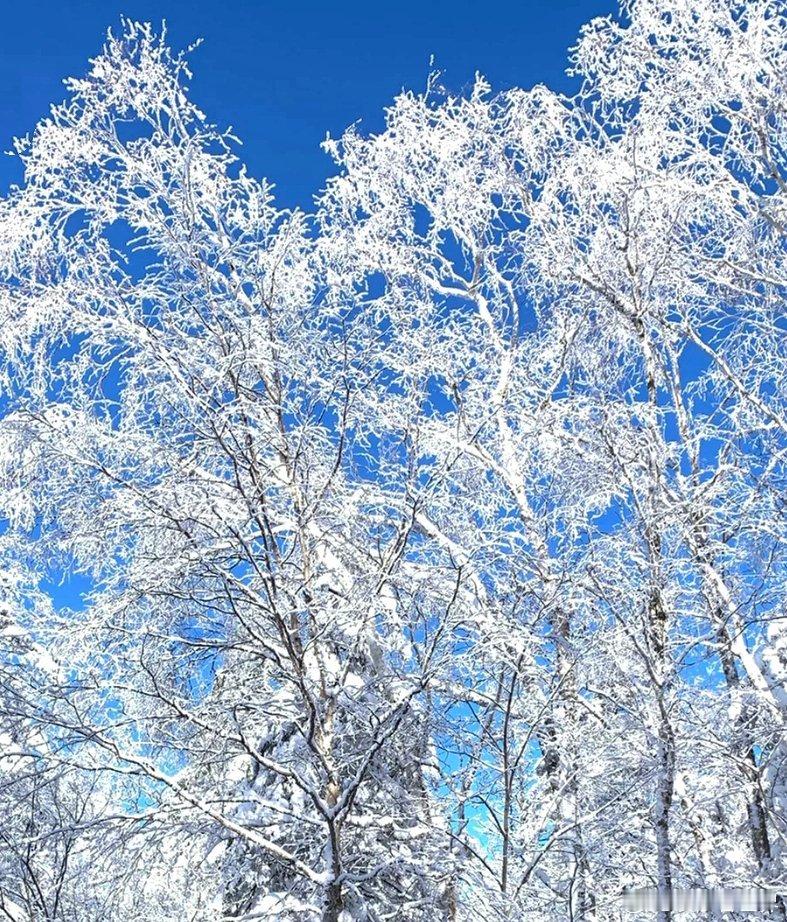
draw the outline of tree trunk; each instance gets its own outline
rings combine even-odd
[[[325,892],[322,922],[337,922],[344,908],[344,898],[341,877],[341,871],[340,838],[338,824],[334,823],[329,824],[329,842],[330,854],[328,863],[328,869],[331,877],[326,886]]]

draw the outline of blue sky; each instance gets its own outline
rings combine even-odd
[[[616,10],[616,3],[609,0],[502,0],[488,4],[466,0],[405,0],[377,3],[337,0],[333,3],[236,0],[158,0],[103,0],[33,0],[4,5],[0,42],[0,150],[8,150],[13,136],[26,134],[64,93],[62,78],[83,74],[89,58],[98,52],[107,26],[117,26],[121,15],[156,23],[166,19],[172,45],[182,47],[199,37],[205,42],[191,57],[195,75],[193,97],[213,122],[232,126],[245,144],[240,153],[252,173],[275,181],[279,204],[307,206],[332,169],[329,159],[318,147],[327,130],[335,136],[358,118],[369,131],[380,127],[383,107],[404,87],[420,89],[425,83],[432,53],[446,85],[458,91],[469,84],[478,70],[498,89],[544,82],[559,90],[571,87],[565,76],[566,52],[584,21]],[[4,157],[0,161],[0,192],[19,176],[18,165]]]

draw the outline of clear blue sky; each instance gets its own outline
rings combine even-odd
[[[52,103],[63,99],[62,78],[84,73],[88,58],[98,53],[107,26],[117,26],[121,15],[156,23],[166,18],[171,44],[181,48],[200,36],[205,42],[191,57],[195,77],[193,97],[214,123],[232,125],[244,144],[241,154],[253,174],[274,180],[281,205],[308,205],[332,167],[319,145],[328,130],[335,136],[358,118],[369,131],[381,127],[382,110],[402,87],[423,88],[433,53],[446,85],[460,91],[480,70],[497,90],[543,82],[559,90],[571,86],[565,77],[566,53],[583,21],[616,10],[615,0],[494,0],[487,4],[465,0],[400,0],[396,2],[337,0],[332,3],[235,0],[158,0],[31,0],[5,4],[0,41],[0,151],[9,149],[12,136],[26,134]],[[8,157],[0,159],[0,193],[19,171]]]

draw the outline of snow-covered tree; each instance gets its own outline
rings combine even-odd
[[[0,202],[3,567],[18,575],[12,634],[41,656],[10,683],[1,725],[31,765],[9,764],[14,794],[12,918],[105,918],[154,919],[468,919],[601,920],[617,917],[624,886],[785,885],[787,665],[784,481],[787,427],[784,303],[787,172],[787,23],[781,3],[638,0],[614,17],[589,23],[573,52],[574,97],[539,87],[495,95],[481,77],[467,96],[450,96],[433,76],[422,94],[401,94],[376,137],[353,130],[325,145],[338,167],[310,215],[278,209],[267,184],[250,178],[234,156],[234,139],[210,124],[188,96],[188,65],[150,27],[127,22],[29,139],[17,143],[25,180]],[[73,576],[85,581],[81,605],[54,607],[41,587]],[[23,859],[43,835],[51,844],[40,865]]]

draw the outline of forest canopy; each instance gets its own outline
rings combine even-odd
[[[0,802],[0,917],[15,922],[238,920],[602,922],[620,918],[624,887],[787,886],[787,606],[785,468],[787,453],[787,8],[776,0],[639,0],[584,27],[568,62],[578,90],[564,96],[543,86],[496,92],[482,79],[457,96],[432,77],[423,93],[403,92],[386,111],[384,130],[369,136],[356,127],[324,145],[336,169],[308,212],[278,208],[271,186],[244,170],[233,139],[191,100],[189,61],[150,26],[126,20],[60,104],[15,146],[25,177],[0,200]],[[55,581],[80,581],[81,599],[64,606],[50,588]]]

